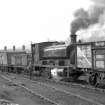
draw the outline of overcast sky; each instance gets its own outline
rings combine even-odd
[[[52,40],[63,40],[67,39],[68,36],[69,38],[70,32],[70,22],[72,21],[73,17],[73,12],[77,9],[81,7],[85,8],[89,8],[87,7],[92,3],[88,0],[0,0],[0,48],[3,48],[5,45],[10,48],[14,45],[18,46],[16,47],[23,45],[23,44],[27,45],[31,43],[31,41],[34,43],[43,41]]]

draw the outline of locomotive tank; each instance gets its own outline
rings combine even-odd
[[[44,48],[43,55],[44,58],[67,58],[68,57],[67,48],[68,50],[68,45],[62,44],[58,44],[60,45],[54,45]]]

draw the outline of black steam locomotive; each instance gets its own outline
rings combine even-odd
[[[61,74],[63,78],[70,79],[74,80],[79,78],[82,75],[88,75],[89,78],[88,79],[90,83],[90,84],[95,85],[100,84],[98,83],[104,82],[105,76],[105,43],[104,41],[94,42],[80,43],[79,41],[77,44],[76,39],[76,35],[71,35],[71,44],[69,45],[64,44],[66,43],[60,42],[45,42],[33,44],[31,44],[32,58],[32,68],[34,72],[39,73],[39,75],[47,75],[50,79],[51,75],[51,70],[55,69],[54,68],[58,69],[62,69],[63,70],[62,74]]]

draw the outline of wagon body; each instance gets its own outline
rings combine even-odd
[[[5,66],[10,67],[14,66],[12,67],[23,67],[27,66],[28,63],[27,58],[27,53],[24,51],[0,51],[0,66]]]
[[[19,66],[27,66],[27,56],[25,52],[9,52],[8,54],[7,52],[8,60],[8,65]]]
[[[101,71],[105,72],[105,41],[101,41],[97,42],[94,42],[92,46],[92,56],[93,54],[92,58],[93,64],[93,69],[96,71]]]
[[[77,59],[76,57],[77,61],[77,67],[80,68],[92,68],[92,44],[90,43],[84,43],[80,44],[77,44],[76,48],[77,46]]]
[[[7,57],[7,53],[6,52],[0,51],[0,65],[8,65]]]

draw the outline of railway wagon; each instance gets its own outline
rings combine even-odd
[[[90,83],[93,85],[97,85],[101,83],[101,84],[105,84],[105,41],[99,41],[97,42],[92,42],[91,47],[92,45],[91,49],[92,55],[92,71],[90,77]]]
[[[0,67],[2,71],[14,72],[18,72],[19,73],[26,69],[26,68],[28,64],[27,57],[27,53],[24,51],[16,51],[10,50],[12,51],[7,50],[5,51],[0,51]]]
[[[89,83],[92,85],[98,86],[96,85],[101,84],[105,84],[105,41],[99,41],[95,42],[90,42],[78,44],[76,44],[77,48],[77,69],[83,70],[85,72],[83,73],[88,73],[89,75]]]

